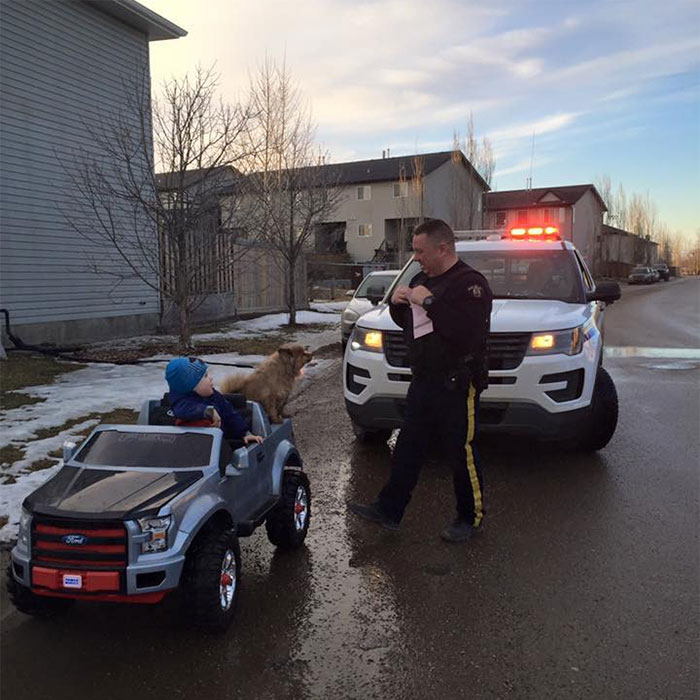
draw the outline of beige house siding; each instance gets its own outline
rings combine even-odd
[[[345,224],[345,239],[347,253],[356,261],[370,261],[387,236],[387,220],[431,218],[442,218],[456,228],[481,228],[481,205],[483,190],[472,174],[460,164],[446,162],[423,178],[422,194],[410,179],[406,183],[408,192],[406,197],[394,197],[394,185],[400,181],[391,181],[367,183],[354,183],[343,188],[343,196],[332,215],[324,219],[323,223],[337,222]],[[471,225],[459,225],[459,220],[455,215],[455,211],[469,194],[474,198],[474,212]],[[358,199],[358,187],[369,188],[369,199]],[[362,224],[371,226],[371,236],[359,236],[360,228]]]

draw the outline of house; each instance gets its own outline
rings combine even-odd
[[[210,242],[207,253],[198,255],[197,273],[192,281],[196,298],[192,315],[196,321],[212,321],[243,314],[276,312],[287,309],[287,282],[284,272],[284,266],[271,250],[260,242],[247,240],[239,199],[246,186],[242,185],[245,176],[232,165],[156,174],[156,182],[164,205],[179,198],[194,202],[197,209],[197,225],[204,228]],[[176,268],[172,248],[160,230],[161,270],[164,285],[175,284]],[[306,305],[306,269],[302,260],[296,274],[296,297],[302,306]],[[171,300],[163,299],[162,323],[166,326],[176,324],[178,310]]]
[[[375,261],[380,257],[396,262],[398,252],[410,249],[410,233],[418,223],[427,218],[442,218],[458,230],[480,228],[482,195],[490,187],[461,151],[445,151],[409,156],[403,156],[332,164],[316,167],[334,169],[343,195],[331,218],[316,224],[314,234],[314,252],[318,254],[335,253],[346,253],[353,262]]]
[[[12,331],[27,343],[52,342],[63,344],[153,330],[159,321],[160,303],[158,291],[131,276],[125,264],[115,261],[108,277],[87,270],[89,258],[107,253],[102,245],[88,241],[70,225],[79,194],[65,164],[79,152],[96,154],[90,130],[99,127],[105,115],[123,112],[126,84],[142,81],[150,91],[149,42],[183,37],[187,32],[133,0],[46,2],[29,0],[3,3],[0,7],[0,217],[0,305],[9,312]],[[151,170],[152,164],[145,159],[133,167]],[[158,232],[151,221],[142,224],[152,228],[154,241]]]
[[[600,275],[608,277],[626,278],[634,267],[639,265],[648,266],[658,262],[658,243],[649,239],[621,229],[604,224],[602,228],[602,239],[600,269]]]
[[[488,229],[508,229],[520,226],[549,224],[558,226],[561,237],[572,242],[580,252],[593,272],[597,273],[600,263],[602,237],[603,215],[608,209],[593,184],[581,185],[550,187],[493,192],[486,193],[484,197],[484,215],[483,228]]]

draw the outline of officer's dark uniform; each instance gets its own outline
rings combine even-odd
[[[422,271],[411,280],[409,287],[423,285],[431,291],[434,299],[423,307],[427,316],[417,319],[421,322],[414,338],[414,309],[412,304],[391,304],[390,310],[393,320],[404,329],[413,377],[408,391],[405,418],[394,450],[390,479],[379,495],[378,506],[391,520],[400,521],[416,484],[429,444],[438,445],[444,457],[452,466],[458,518],[478,528],[483,516],[483,483],[476,453],[472,445],[477,425],[478,396],[488,383],[486,345],[490,324],[492,294],[487,281],[481,274],[459,259],[454,265],[441,275],[429,277]]]

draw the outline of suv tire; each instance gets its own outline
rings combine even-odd
[[[201,535],[187,554],[183,590],[185,598],[185,608],[193,624],[211,632],[223,632],[228,628],[234,617],[239,595],[241,572],[241,562],[239,542],[234,532],[228,529],[217,528],[206,531]]]
[[[613,380],[605,369],[601,366],[597,371],[591,404],[590,416],[586,429],[588,433],[576,442],[575,449],[583,451],[597,451],[606,446],[614,434],[618,419],[618,396]]]
[[[66,611],[76,602],[72,599],[56,597],[40,596],[33,593],[30,589],[15,580],[12,570],[12,565],[10,564],[7,569],[6,573],[7,577],[6,586],[10,601],[21,612],[28,615],[39,617],[48,617]]]
[[[374,430],[366,428],[353,421],[352,422],[352,426],[355,437],[357,441],[363,444],[375,444],[386,443],[391,436],[393,429],[380,429]]]
[[[294,549],[300,547],[303,543],[307,534],[311,517],[311,492],[308,478],[303,471],[291,470],[284,470],[279,503],[268,514],[265,524],[269,542],[281,549]]]

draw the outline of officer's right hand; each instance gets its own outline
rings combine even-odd
[[[410,299],[411,289],[407,286],[400,286],[395,289],[392,295],[391,299],[391,303],[396,304],[410,304]]]

